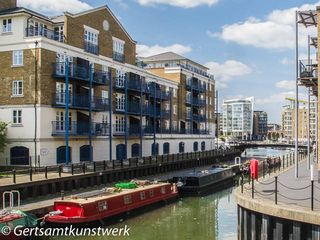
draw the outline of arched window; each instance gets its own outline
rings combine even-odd
[[[133,144],[132,143],[131,150],[131,157],[139,157],[140,155],[140,145],[137,143]]]
[[[185,149],[184,150],[185,145],[184,142],[180,142],[179,145],[179,153],[184,153]]]
[[[57,148],[56,160],[57,164],[67,163],[66,162],[66,146],[61,146]],[[68,163],[71,163],[72,162],[71,155],[71,147],[68,147],[69,151],[68,150],[69,159]]]
[[[198,151],[198,142],[194,142],[193,146],[193,150],[194,152]]]
[[[125,144],[118,144],[116,147],[116,158],[117,160],[121,160],[121,161],[125,159],[126,157],[126,149]]]
[[[205,142],[203,142],[205,141],[201,142],[201,151],[205,151],[206,146],[205,148]]]
[[[90,153],[90,147],[91,149],[93,148],[89,146],[91,145],[84,145],[80,147],[80,159],[81,163],[83,161],[92,161],[92,157],[91,159],[90,154],[92,154],[92,150]]]
[[[152,149],[151,148],[152,152],[152,155],[158,155],[159,153],[159,145],[157,142],[154,149],[154,142],[151,147]]]
[[[170,154],[170,143],[166,142],[163,144],[163,154]]]
[[[29,165],[29,149],[25,147],[19,146],[21,147],[12,147],[10,150],[10,159],[11,165]]]

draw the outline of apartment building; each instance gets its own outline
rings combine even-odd
[[[283,111],[282,114],[282,130],[284,133],[284,137],[288,139],[289,140],[294,140],[295,138],[295,110],[294,106],[286,106]],[[304,107],[300,108],[299,107],[298,116],[298,139],[301,140],[306,140],[307,138],[308,124],[308,110]]]
[[[100,7],[76,14],[66,13],[60,16],[51,17],[17,6],[15,0],[2,0],[0,4],[0,68],[0,87],[2,91],[0,97],[0,120],[9,123],[7,131],[8,143],[6,150],[0,156],[0,164],[23,165],[51,165],[81,161],[122,160],[128,158],[192,151],[208,150],[214,148],[212,128],[213,115],[204,119],[203,111],[198,114],[181,115],[181,109],[186,107],[185,102],[181,102],[183,92],[180,82],[160,76],[136,66],[136,43],[107,6]],[[204,100],[197,99],[189,104],[197,109],[206,108]],[[214,93],[214,81],[206,77],[210,91],[205,92]],[[190,116],[193,120],[191,126],[187,127],[181,123],[190,121]],[[203,93],[205,89],[201,88],[193,91]],[[212,108],[210,114],[214,114]]]
[[[253,139],[256,140],[265,140],[267,136],[268,132],[268,115],[266,112],[262,111],[254,111],[253,116]]]
[[[214,136],[215,128],[215,84],[213,76],[207,73],[208,68],[187,58],[172,52],[167,52],[160,54],[140,59],[139,65],[146,69],[149,72],[165,79],[169,79],[178,85],[178,92],[173,94],[177,96],[177,97],[173,103],[173,110],[176,114],[176,116],[173,120],[173,126],[187,133],[198,134],[204,134]]]
[[[251,98],[241,99],[224,100],[222,108],[223,120],[223,132],[224,136],[227,136],[244,140],[251,140],[253,135],[253,115],[254,99],[252,96]]]

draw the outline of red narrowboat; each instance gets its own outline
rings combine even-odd
[[[72,197],[69,199],[55,201],[54,206],[54,211],[47,214],[44,218],[45,223],[62,225],[67,224],[86,224],[96,222],[117,215],[131,211],[160,202],[172,200],[177,198],[178,194],[176,186],[174,184],[166,183],[151,183],[153,184],[144,185],[138,184],[136,188],[130,189],[121,189],[109,188],[97,195],[89,197],[82,196],[80,195]]]

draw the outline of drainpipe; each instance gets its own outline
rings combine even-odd
[[[34,130],[35,128],[34,135],[34,146],[35,150],[34,154],[35,158],[35,167],[37,164],[36,165],[37,159],[37,137],[38,125],[37,127],[38,119],[37,109],[38,99],[38,67],[37,51],[38,43],[36,40],[35,45],[35,53],[34,64],[35,70],[34,68],[35,74],[35,78],[34,99],[34,113],[35,121]],[[31,161],[30,164],[32,167]]]
[[[89,145],[90,147],[89,152],[90,150],[89,160],[92,161],[93,159],[92,135],[92,130],[93,125],[92,118],[92,106],[93,102],[92,91],[93,71],[93,66],[91,63],[89,66]]]
[[[65,95],[66,102],[65,107],[65,143],[66,147],[65,154],[65,162],[67,166],[69,163],[69,63],[68,58],[66,58],[65,63],[65,82],[66,86]]]
[[[112,138],[113,140],[112,131],[113,133],[112,117],[113,113],[112,112],[112,100],[113,92],[112,94],[113,86],[113,81],[111,71],[109,73],[110,84],[109,87],[109,160],[112,161]]]

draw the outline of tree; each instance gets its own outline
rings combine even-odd
[[[4,122],[1,122],[0,120],[0,152],[3,152],[7,142],[6,135],[7,126],[8,124]]]

